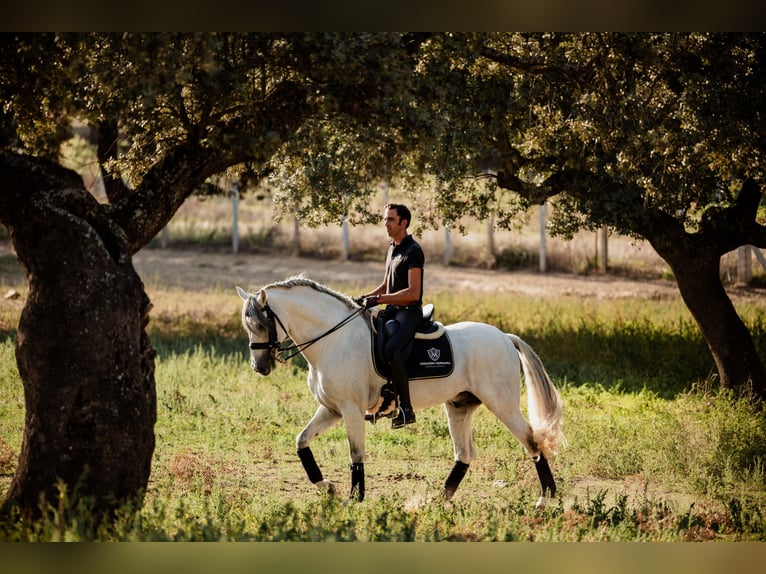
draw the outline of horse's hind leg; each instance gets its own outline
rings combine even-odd
[[[453,442],[455,463],[445,483],[444,492],[446,500],[451,500],[467,472],[470,463],[475,454],[471,425],[473,413],[481,403],[472,393],[462,393],[454,399],[445,403],[445,409],[447,413],[449,429]]]
[[[539,509],[546,505],[546,496],[554,497],[556,493],[556,485],[548,461],[539,448],[534,438],[532,429],[518,407],[518,401],[500,401],[486,400],[485,403],[488,409],[496,415],[510,431],[522,444],[535,463],[535,467],[541,486],[541,495],[536,504]]]
[[[556,485],[551,472],[547,459],[539,449],[536,442],[533,437],[533,432],[531,427],[517,407],[505,417],[495,413],[503,422],[522,444],[534,461],[535,467],[541,486],[541,495],[536,504],[537,509],[546,506],[546,496],[554,497],[556,493]]]

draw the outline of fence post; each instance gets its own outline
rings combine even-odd
[[[487,241],[485,259],[485,268],[492,269],[496,267],[495,247],[494,238],[494,223],[492,214],[489,214],[487,221]]]
[[[602,225],[600,232],[600,243],[599,264],[600,272],[606,274],[608,269],[608,225]]]
[[[293,231],[292,250],[294,255],[300,255],[300,224],[299,219],[297,216],[294,218]]]
[[[343,260],[347,260],[350,258],[349,235],[348,222],[348,218],[344,214],[342,222],[342,256]]]
[[[539,270],[542,274],[547,272],[547,203],[543,202],[540,206],[539,217],[540,231],[539,254]]]
[[[238,217],[238,212],[239,196],[237,182],[232,182],[231,193],[233,217],[232,218],[232,249],[234,254],[238,254],[239,242]]]
[[[451,234],[449,226],[445,226],[445,237],[444,244],[443,263],[445,266],[449,266],[451,261],[451,253],[452,249],[451,242]]]

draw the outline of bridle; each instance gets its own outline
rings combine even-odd
[[[277,323],[287,335],[287,330],[282,322],[276,314],[266,302],[261,309],[266,314],[266,323],[269,338],[267,342],[250,342],[248,347],[252,350],[270,350],[272,359],[282,363],[299,354],[304,350],[323,338],[335,332],[360,315],[366,310],[364,306],[361,307],[332,327],[323,333],[302,343],[298,344],[293,343],[285,346],[279,340],[277,334]],[[290,355],[280,357],[279,353],[290,352]]]

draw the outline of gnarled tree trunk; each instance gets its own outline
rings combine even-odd
[[[120,228],[103,216],[103,208],[84,189],[68,188],[58,175],[38,172],[39,164],[5,155],[0,162],[0,170],[5,182],[0,200],[0,219],[8,228],[19,259],[27,274],[29,293],[17,330],[16,357],[24,387],[26,422],[18,467],[8,494],[8,501],[19,505],[26,516],[37,513],[41,496],[49,502],[55,501],[62,483],[70,494],[92,497],[96,509],[108,510],[141,494],[147,485],[154,448],[154,425],[156,418],[156,396],[154,382],[154,351],[145,332],[149,302],[141,281],[132,265],[130,248]]]

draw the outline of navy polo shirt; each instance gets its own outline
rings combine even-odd
[[[393,241],[388,249],[386,261],[387,293],[393,293],[409,287],[408,276],[409,269],[424,269],[424,254],[420,245],[413,239],[412,235],[406,235],[399,245],[394,245]],[[422,305],[423,287],[423,282],[421,282],[421,290],[417,304]]]

